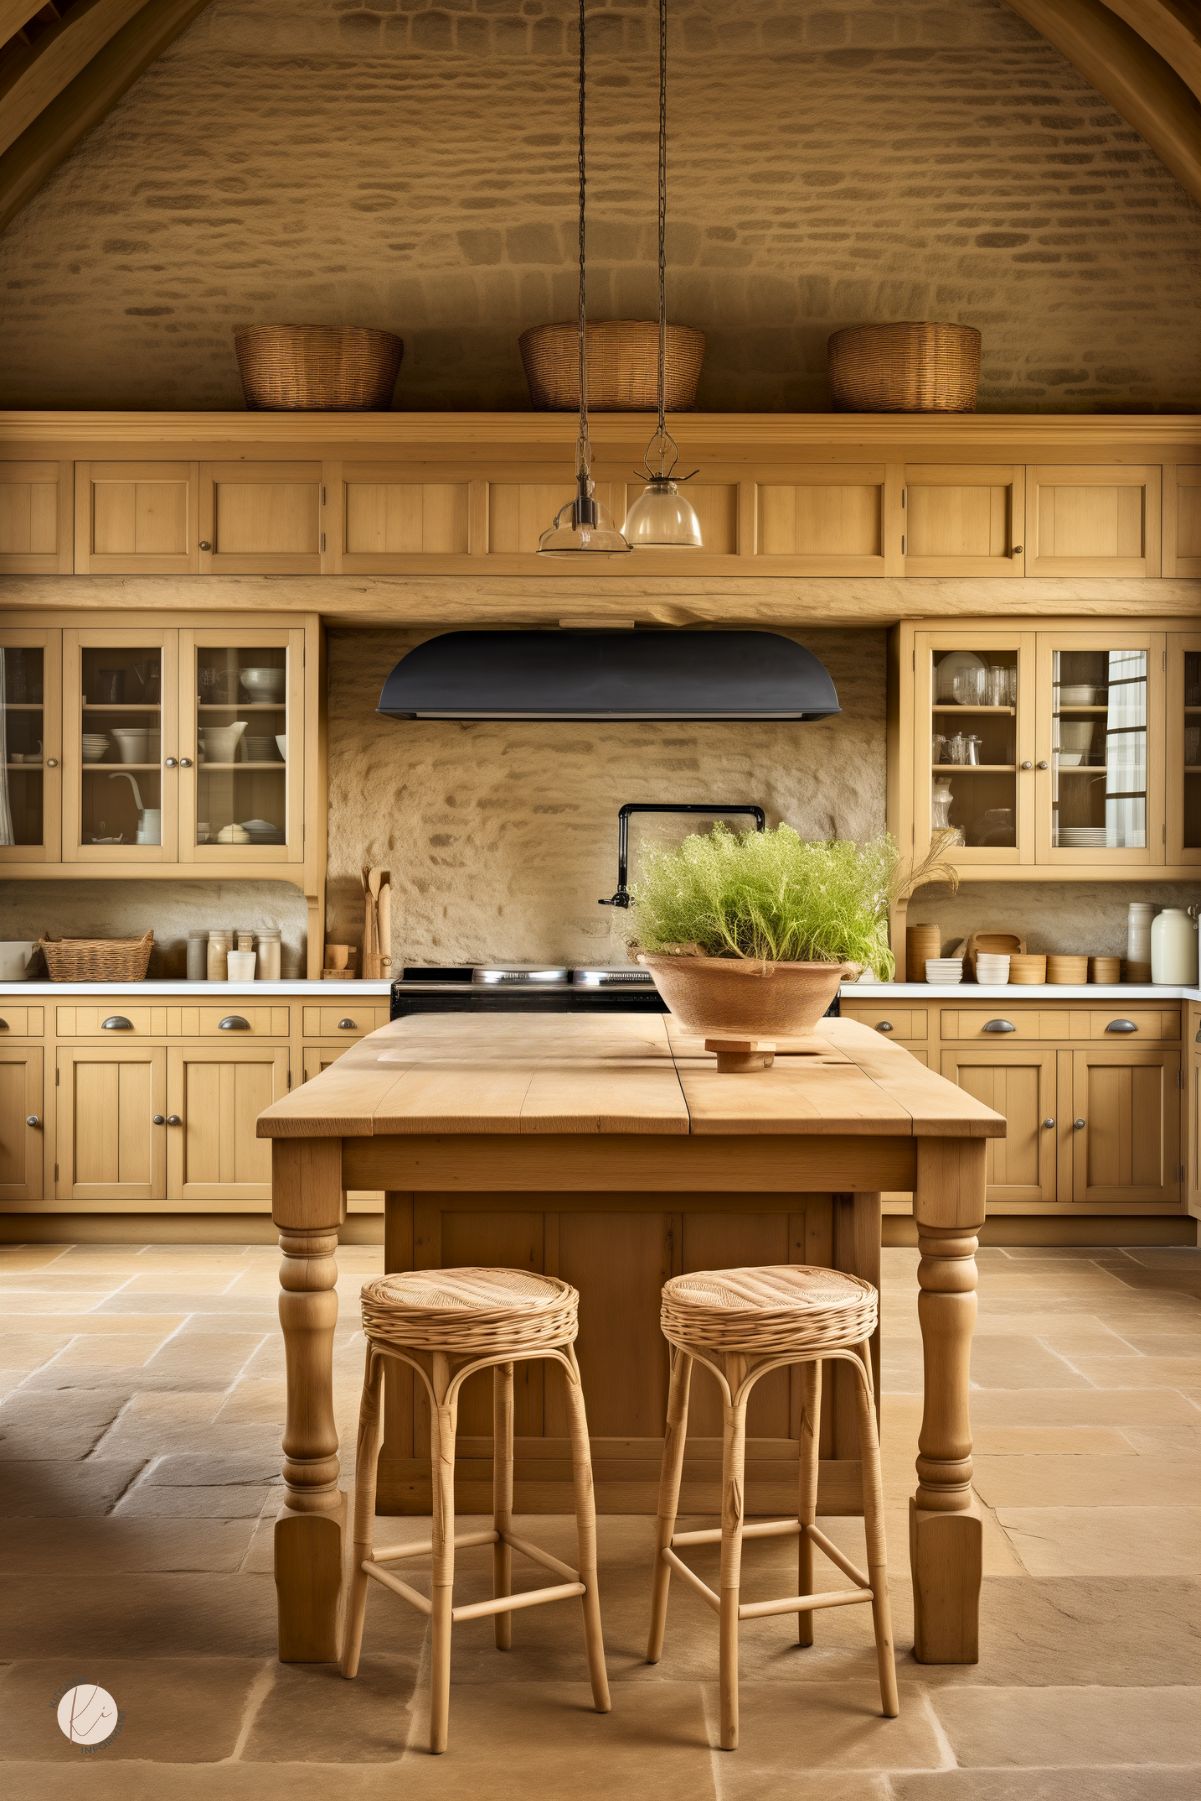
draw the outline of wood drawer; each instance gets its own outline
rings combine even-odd
[[[1062,1039],[1081,1034],[1080,1026],[1073,1032],[1072,1017],[1066,1009],[1026,1010],[998,1001],[988,1006],[968,1008],[944,1008],[941,1012],[940,1036],[944,1040],[980,1041],[994,1045],[1042,1039]]]
[[[231,1041],[248,1037],[287,1037],[290,1030],[290,1009],[285,1005],[246,1004],[239,998],[231,998],[222,1005],[127,1004],[121,998],[99,1005],[60,1006],[57,1010],[57,1031],[60,1038],[98,1037],[113,1042],[152,1037],[227,1038]],[[237,1021],[241,1024],[222,1024],[226,1021]]]
[[[11,1006],[0,1000],[0,1037],[25,1036],[40,1036],[43,1031],[44,1010],[40,1007],[20,1006]]]
[[[885,1035],[898,1040],[924,1039],[928,1032],[928,1012],[925,1008],[893,1007],[884,1002],[871,1005],[844,1002],[841,1008],[841,1016],[869,1026]]]
[[[1142,1006],[1130,1008],[1116,1007],[1093,1011],[1089,1015],[1089,1038],[1109,1043],[1132,1044],[1148,1042],[1176,1042],[1181,1036],[1181,1013],[1179,1007],[1159,1008]],[[1127,1030],[1134,1025],[1135,1031]]]
[[[363,1005],[348,999],[339,1005],[327,1006],[305,1005],[302,1010],[302,1031],[304,1036],[336,1039],[360,1037],[388,1023],[390,1010],[387,1004],[373,1004]]]

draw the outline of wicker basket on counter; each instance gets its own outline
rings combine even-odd
[[[614,320],[590,322],[586,329],[588,400],[594,411],[653,411],[657,404],[658,326],[654,321]],[[575,321],[535,326],[522,333],[518,343],[534,409],[573,411],[578,405],[578,330]],[[669,323],[667,330],[665,373],[665,404],[668,412],[694,408],[706,343],[703,332],[687,326]]]
[[[982,337],[976,328],[950,323],[900,322],[843,328],[828,339],[828,373],[834,404],[837,409],[862,412],[962,412],[975,411]]]
[[[246,405],[253,410],[388,410],[405,346],[400,338],[385,330],[348,326],[257,325],[236,332],[235,343]]]
[[[51,982],[131,982],[145,980],[154,943],[153,930],[138,939],[39,939],[39,946],[45,957]]]

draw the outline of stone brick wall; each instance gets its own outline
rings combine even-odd
[[[0,405],[239,406],[231,333],[238,324],[269,319],[345,320],[392,325],[408,340],[397,403],[406,407],[501,407],[525,404],[515,337],[525,325],[573,311],[573,9],[569,0],[216,0],[64,165],[0,241]],[[829,330],[857,319],[964,318],[985,333],[982,404],[995,408],[1059,409],[1201,405],[1201,335],[1196,330],[1201,214],[1147,148],[1056,52],[997,0],[675,0],[672,11],[671,306],[710,335],[700,403],[719,410],[824,407],[824,343]],[[595,316],[645,314],[653,304],[654,65],[652,0],[593,0],[591,296]]]

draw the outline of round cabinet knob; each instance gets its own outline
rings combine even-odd
[[[31,1114],[26,1117],[26,1125],[31,1128],[38,1128],[41,1124],[40,1117],[36,1114]]]
[[[1030,771],[1034,768],[1034,764],[1032,760],[1027,759],[1022,761],[1020,765],[1021,770],[1026,771]]]
[[[155,1113],[152,1117],[152,1124],[157,1127],[162,1127],[166,1124],[165,1116],[160,1113]]]
[[[1013,546],[1012,551],[1012,555],[1015,557],[1023,554],[1024,546],[1019,544]]]
[[[1084,1129],[1086,1125],[1086,1120],[1082,1117],[1078,1117],[1074,1119],[1073,1124],[1074,1129],[1078,1131]]]
[[[193,762],[191,758],[184,756],[179,759],[179,768],[190,768],[193,766]]]
[[[1056,1124],[1056,1120],[1052,1117],[1047,1117],[1042,1122],[1044,1130],[1053,1130]]]
[[[338,1029],[343,1030],[352,1030],[357,1029],[357,1023],[352,1017],[344,1017],[338,1021]]]
[[[167,1114],[166,1121],[167,1126],[178,1126],[182,1124],[181,1116],[175,1113]]]
[[[173,769],[177,767],[177,759],[169,756],[164,761],[164,768]]]
[[[1046,760],[1039,760],[1037,764],[1037,769],[1041,771],[1045,771],[1049,769],[1049,762]]]
[[[47,757],[45,765],[47,768],[54,769],[59,768],[59,759],[56,757]]]
[[[199,549],[203,552],[210,552],[213,547],[211,541],[203,540],[199,542]]]

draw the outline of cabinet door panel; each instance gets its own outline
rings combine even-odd
[[[63,861],[135,869],[143,863],[173,863],[177,857],[178,772],[166,761],[179,755],[176,658],[179,634],[172,628],[89,628],[64,630]]]
[[[73,471],[70,462],[11,462],[0,463],[0,573],[55,574],[73,571],[72,516]]]
[[[885,573],[886,547],[886,471],[883,465],[849,466],[818,468],[777,481],[762,479],[755,489],[755,560],[785,561],[798,572],[872,575]]]
[[[57,862],[61,854],[63,751],[62,716],[62,633],[58,630],[11,629],[0,632],[0,667],[4,705],[0,709],[0,759],[4,763],[11,829],[0,847],[0,864]]]
[[[1072,1122],[1073,1200],[1076,1204],[1180,1201],[1180,1059],[1179,1052],[1106,1050],[1073,1052],[1073,1118]]]
[[[1024,471],[1020,466],[914,465],[905,470],[905,575],[910,576],[1021,576],[1024,568],[1021,534],[1024,515]]]
[[[968,1093],[1004,1116],[1008,1126],[1006,1138],[989,1140],[987,1152],[987,1194],[991,1202],[1052,1202],[1056,1200],[1057,1086],[1056,1055],[1055,1051],[1016,1050],[947,1052],[942,1055],[941,1074]]]
[[[959,866],[1033,863],[1035,852],[1034,736],[1035,730],[1035,635],[1031,632],[949,628],[914,634],[913,719],[900,719],[901,742],[910,737],[913,762],[913,846],[920,857],[936,831],[948,826],[962,836],[949,854]],[[969,739],[975,740],[973,761]]]
[[[173,1202],[220,1202],[234,1204],[270,1200],[271,1178],[270,1142],[256,1137],[257,1114],[288,1091],[288,1051],[283,1047],[206,1046],[171,1048],[168,1053],[168,1108],[182,1123],[168,1128],[168,1190]]]
[[[1170,633],[1167,637],[1167,741],[1166,769],[1167,861],[1174,865],[1201,863],[1201,634]]]
[[[183,462],[94,462],[75,465],[76,528],[75,537],[75,568],[77,573],[179,574],[196,572],[198,564],[197,493],[197,464]]]
[[[200,569],[209,573],[253,573],[320,574],[324,544],[322,470],[318,463],[246,463],[205,463],[200,470],[200,540],[211,548],[200,553]]]
[[[1026,571],[1033,575],[1159,576],[1161,481],[1158,467],[1045,466],[1027,470]]]
[[[502,481],[488,483],[487,504],[488,525],[487,546],[489,555],[531,555],[537,552],[540,537],[556,515],[572,498],[572,482],[559,472],[543,479],[531,478],[520,482]],[[623,514],[624,486],[613,481],[597,480],[596,496],[620,525]]]
[[[135,1202],[161,1200],[165,1197],[166,1126],[154,1124],[154,1115],[166,1115],[165,1053],[161,1048],[107,1047],[60,1049],[57,1057],[57,1198],[79,1201],[104,1200]]]
[[[43,1052],[41,1046],[0,1046],[0,1202],[39,1200],[43,1193],[44,1167],[44,1135]]]
[[[1175,465],[1164,469],[1164,575],[1178,577],[1201,577],[1201,465]]]
[[[470,483],[465,480],[426,480],[405,466],[361,464],[345,466],[341,474],[342,520],[339,567],[349,573],[385,572],[416,557],[465,555],[469,553]]]

